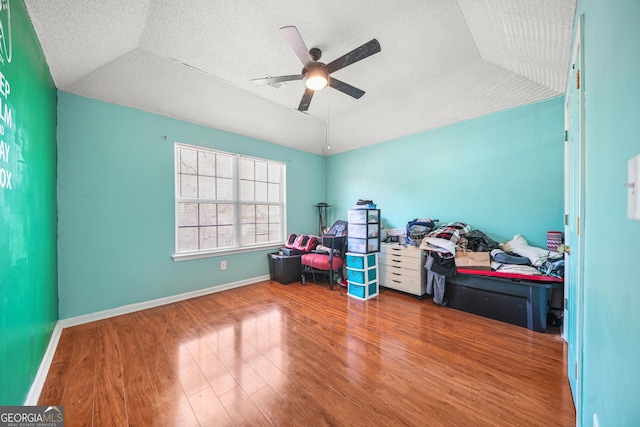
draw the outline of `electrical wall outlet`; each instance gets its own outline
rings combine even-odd
[[[228,261],[224,260],[220,262],[220,270],[226,270],[227,268],[227,262]]]

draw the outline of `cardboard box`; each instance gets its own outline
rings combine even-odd
[[[484,252],[462,251],[456,251],[455,260],[456,267],[465,268],[469,268],[481,270],[491,270],[491,260],[489,252]]]

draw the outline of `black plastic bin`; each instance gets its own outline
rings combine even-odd
[[[282,284],[289,284],[295,282],[300,281],[302,273],[301,259],[301,255],[293,255],[289,256],[276,253],[268,253],[269,261],[269,266],[270,278]]]

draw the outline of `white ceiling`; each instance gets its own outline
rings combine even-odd
[[[332,154],[388,140],[564,94],[576,0],[316,0],[240,1],[204,0],[25,0],[57,88],[64,91],[140,109],[314,153]],[[280,34],[279,27],[296,25],[308,48],[319,47],[323,53],[321,61],[327,63],[376,37],[381,44],[381,52],[335,72],[335,77],[367,92],[359,101],[329,87],[316,93],[306,114],[296,110],[304,91],[303,81],[291,81],[277,88],[251,84],[253,78],[301,73],[302,64]],[[328,121],[331,150],[327,152],[325,126]]]

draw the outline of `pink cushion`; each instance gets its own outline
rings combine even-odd
[[[457,273],[460,274],[477,275],[498,277],[512,279],[521,279],[530,281],[551,282],[564,282],[564,278],[558,278],[550,276],[542,275],[529,275],[516,273],[512,273],[499,271],[479,270],[474,268],[457,268]]]
[[[334,270],[342,268],[343,264],[343,261],[340,257],[336,256],[333,257],[333,267],[330,266],[330,259],[329,255],[323,254],[310,253],[302,255],[301,260],[301,264],[307,266],[321,270]]]

